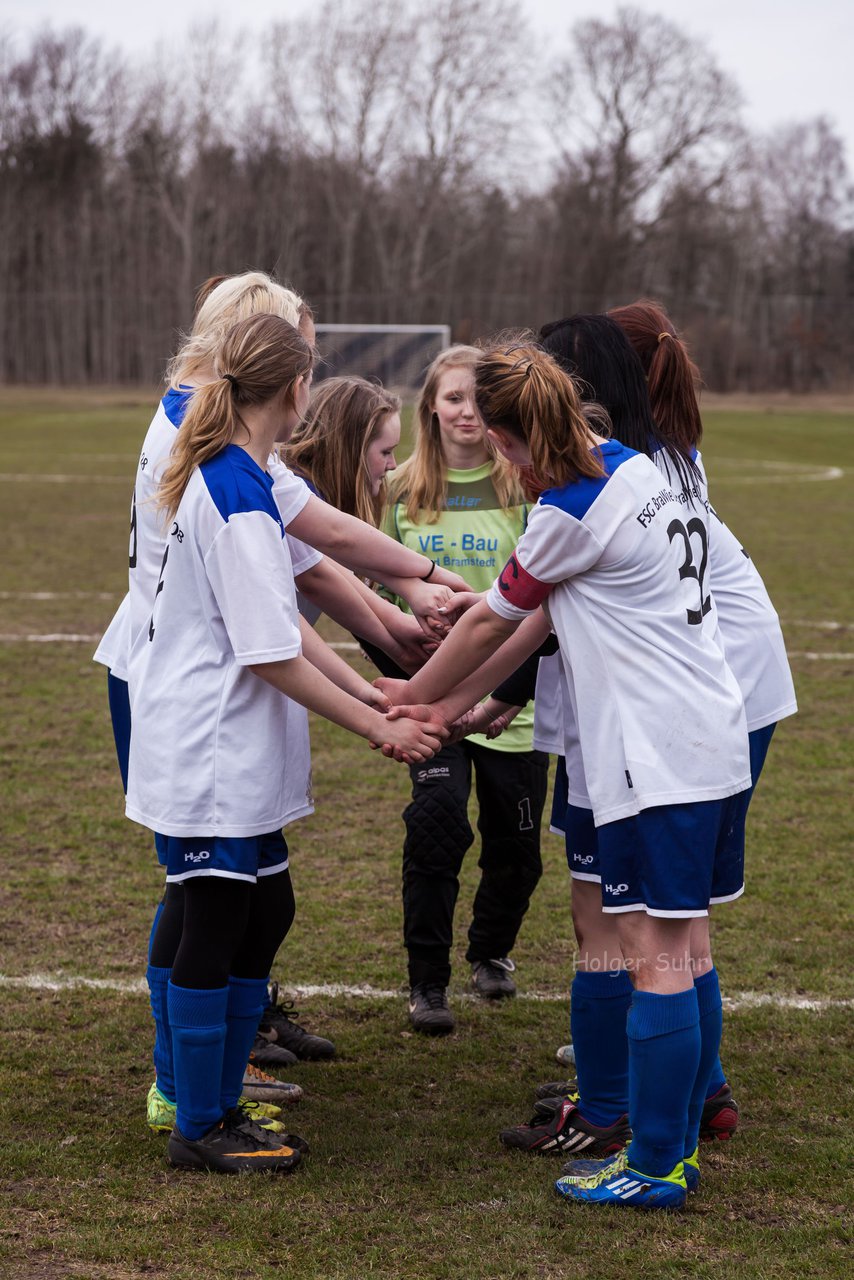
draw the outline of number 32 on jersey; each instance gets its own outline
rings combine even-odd
[[[697,587],[690,589],[698,607],[687,606],[687,620],[690,625],[701,625],[703,617],[711,610],[711,600],[706,588],[706,574],[708,566],[708,536],[705,524],[700,517],[694,516],[685,523],[678,519],[673,519],[668,526],[667,531],[671,543],[678,539],[685,554],[678,571],[680,580],[689,580],[695,582]]]

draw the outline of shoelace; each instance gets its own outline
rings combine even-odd
[[[238,1137],[244,1142],[250,1144],[257,1150],[265,1148],[269,1145],[270,1135],[253,1132],[251,1126],[252,1122],[237,1108],[233,1108],[223,1117],[221,1128],[228,1134]]]
[[[285,1000],[279,1001],[279,984],[275,982],[270,984],[269,1003],[274,1012],[290,1022],[294,1022],[301,1014],[295,1009],[293,1000]],[[303,1031],[303,1028],[296,1026],[296,1030]]]
[[[422,989],[422,995],[429,1009],[433,1010],[445,1008],[447,1003],[445,989],[440,986],[427,986]]]
[[[578,1181],[577,1185],[586,1188],[593,1188],[600,1185],[627,1167],[628,1159],[626,1149],[620,1152],[597,1173]]]
[[[571,1169],[561,1176],[572,1177],[574,1183],[581,1185],[597,1185],[606,1178],[616,1173],[624,1171],[628,1163],[627,1151],[625,1148],[611,1157],[606,1157],[604,1166],[596,1173],[582,1176],[572,1173]],[[587,1163],[583,1160],[578,1163]]]

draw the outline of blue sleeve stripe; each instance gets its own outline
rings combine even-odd
[[[191,388],[174,389],[170,388],[162,398],[163,408],[170,422],[177,428],[181,426],[191,397],[193,392]]]
[[[255,463],[244,450],[234,445],[229,445],[220,453],[200,466],[200,472],[210,495],[223,521],[227,522],[232,515],[254,511],[260,511],[272,517],[279,526],[284,537],[284,527],[272,495],[273,479]]]
[[[583,477],[565,486],[545,491],[540,498],[541,504],[554,506],[578,520],[582,520],[604,489],[611,477],[622,464],[639,455],[616,440],[612,439],[602,446],[599,451],[606,473],[600,477]]]

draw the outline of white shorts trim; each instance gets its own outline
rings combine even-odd
[[[745,890],[745,885],[744,884],[734,893],[719,897],[712,897],[710,900],[710,905],[717,905],[734,901],[744,894]]]
[[[603,906],[602,911],[606,914],[618,914],[641,911],[655,918],[664,918],[685,919],[700,918],[708,916],[708,909],[688,910],[673,910],[651,909],[645,904],[628,904],[624,906]]]
[[[565,831],[562,829],[550,824],[548,829],[550,833],[565,839]]]
[[[570,870],[570,875],[572,879],[588,882],[592,882],[601,885],[601,876],[589,873],[583,873]],[[617,910],[623,910],[626,908],[617,908]]]
[[[261,878],[265,876],[269,876],[281,873],[289,868],[289,860],[287,857],[283,862],[269,867],[260,868],[257,873],[257,878]]]
[[[166,883],[180,883],[190,878],[215,876],[216,877],[244,881],[251,883],[256,883],[255,875],[234,872],[212,868],[187,871],[177,875],[166,875]]]

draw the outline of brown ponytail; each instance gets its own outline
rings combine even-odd
[[[698,369],[691,359],[686,344],[679,336],[662,307],[654,301],[642,300],[626,306],[610,310],[608,314],[622,329],[641,361],[646,377],[652,412],[663,442],[672,445],[685,455],[698,445],[702,436],[702,426],[696,389],[701,381]]]
[[[591,421],[607,431],[607,415],[597,406],[583,406],[571,378],[561,370],[552,357],[536,346],[526,344],[499,350],[486,351],[475,368],[475,397],[479,413],[487,427],[499,427],[524,440],[530,452],[532,479],[548,487],[560,487],[583,477],[600,477],[604,472],[600,459],[591,449]]]
[[[240,321],[227,332],[214,358],[215,380],[194,391],[171,453],[171,459],[162,476],[156,500],[157,506],[170,519],[174,516],[193,470],[220,452],[231,442],[241,423],[240,408],[267,403],[284,390],[288,390],[292,400],[294,382],[311,371],[313,359],[311,347],[293,326],[278,316],[260,313]]]

